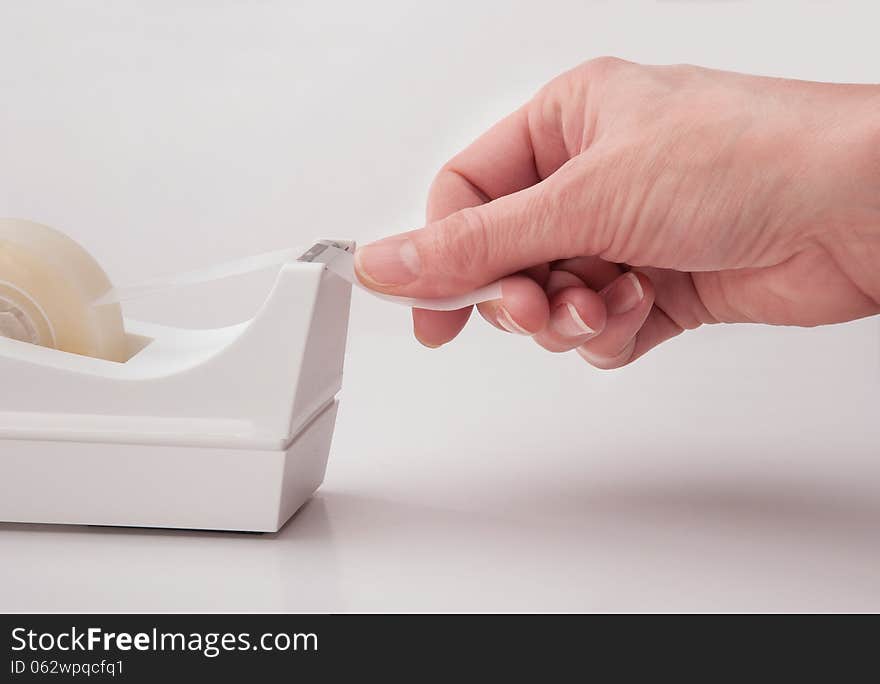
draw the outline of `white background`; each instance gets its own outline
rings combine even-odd
[[[0,524],[0,610],[880,610],[880,361],[876,320],[814,330],[719,326],[687,334],[626,369],[608,374],[590,369],[574,355],[550,356],[528,340],[503,335],[475,320],[459,341],[439,351],[424,350],[410,338],[407,311],[355,293],[342,406],[326,482],[316,498],[279,534],[265,536]],[[721,68],[820,80],[880,82],[876,3],[804,2],[350,2],[1,2],[0,7],[0,215],[30,218],[58,227],[86,245],[118,284],[328,236],[370,239],[420,225],[428,182],[443,161],[558,72],[605,53],[652,63],[690,62]],[[269,273],[134,303],[127,314],[196,328],[246,319],[269,289]]]

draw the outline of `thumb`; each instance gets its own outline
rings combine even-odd
[[[462,294],[500,278],[540,263],[581,255],[563,217],[564,204],[549,179],[534,186],[479,206],[466,208],[417,230],[384,239],[359,249],[354,257],[357,275],[366,286],[385,293],[419,297],[438,297]]]

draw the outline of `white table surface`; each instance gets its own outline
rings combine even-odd
[[[342,405],[326,481],[316,497],[276,536],[0,524],[0,611],[749,610],[880,610],[880,350],[876,319],[816,330],[718,326],[690,333],[621,372],[602,373],[476,323],[450,347],[430,352],[410,339],[407,312],[357,293],[354,302]],[[60,227],[88,247],[118,283],[332,235],[363,240],[420,225],[427,184],[444,159],[564,68],[601,53],[658,63],[681,62],[814,79],[880,82],[873,3],[460,3],[328,4],[320,2],[33,3],[4,2],[0,15],[0,214],[26,217]],[[261,274],[134,303],[127,314],[179,325],[212,326],[246,318],[266,293],[272,274]]]

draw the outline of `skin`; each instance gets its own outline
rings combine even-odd
[[[604,370],[626,365],[684,330],[718,322],[810,326],[847,321],[880,313],[880,86],[829,84],[750,76],[686,66],[643,66],[608,57],[586,63],[550,82],[525,105],[497,124],[443,167],[430,189],[426,226],[361,248],[356,257],[358,276],[366,285],[388,294],[422,297],[457,295],[501,278],[503,299],[479,305],[481,315],[502,332],[531,335],[537,344],[552,352],[576,351],[586,361]],[[472,311],[413,311],[415,336],[432,348],[449,342],[462,330]]]

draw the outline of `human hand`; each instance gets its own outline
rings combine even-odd
[[[686,66],[644,66],[609,58],[590,61],[550,82],[528,103],[488,131],[445,165],[431,186],[426,227],[368,245],[356,252],[357,273],[366,285],[388,294],[424,297],[455,296],[502,277],[503,299],[478,305],[482,316],[500,330],[533,336],[538,344],[553,352],[575,350],[595,367],[616,369],[684,330],[715,322],[748,322],[808,326],[845,321],[880,312],[880,87],[816,83],[750,76]],[[433,348],[452,340],[466,324],[471,311],[437,312],[413,310],[415,336]]]

